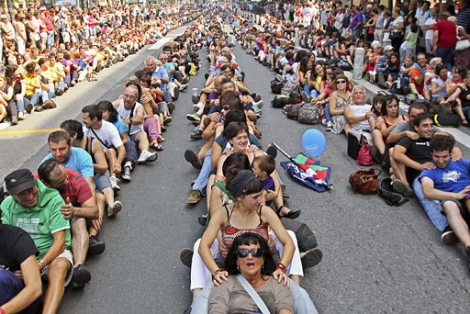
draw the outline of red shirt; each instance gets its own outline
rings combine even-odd
[[[58,190],[64,201],[66,201],[67,197],[70,199],[71,204],[75,207],[79,207],[94,196],[87,182],[83,176],[79,172],[75,170],[70,168],[66,168],[68,177],[68,182],[67,186],[63,189]],[[33,174],[35,178],[39,178],[37,172]]]
[[[439,21],[434,25],[434,31],[438,30],[439,32],[438,40],[437,45],[438,48],[451,47],[455,47],[457,42],[456,29],[456,27],[454,23],[447,20],[448,19],[444,19]]]
[[[44,22],[46,26],[46,30],[49,31],[53,31],[54,29],[54,27],[52,22],[46,15],[43,19],[43,23]]]

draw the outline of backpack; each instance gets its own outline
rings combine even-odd
[[[305,252],[318,246],[318,243],[315,234],[306,224],[301,222],[297,220],[286,218],[281,218],[280,220],[286,229],[293,231],[296,235],[299,249],[301,252]]]
[[[302,108],[305,103],[299,103],[295,104],[289,104],[285,106],[284,105],[283,112],[287,117],[289,119],[297,119],[301,108]]]
[[[197,69],[194,63],[190,62],[192,63],[189,63],[190,67],[189,75],[192,76],[198,75],[197,74]]]
[[[286,95],[276,95],[272,102],[272,106],[275,108],[282,108],[286,105],[291,104],[295,103],[294,102],[290,96]]]
[[[443,127],[458,127],[461,121],[461,119],[459,115],[452,113],[440,113],[434,115],[433,120],[436,126]]]
[[[292,78],[288,80],[287,80],[281,90],[281,93],[284,95],[290,95],[292,92],[300,87],[298,82]]]
[[[409,199],[398,193],[394,192],[391,182],[392,184],[392,179],[390,178],[385,178],[380,181],[380,182],[379,186],[377,190],[379,197],[381,197],[388,205],[393,206],[400,206],[405,203],[409,201]]]
[[[298,118],[297,118],[300,123],[309,124],[319,124],[321,120],[322,112],[322,107],[319,105],[314,104],[310,103],[305,103],[299,111]]]
[[[272,80],[270,86],[271,84],[271,89],[272,93],[277,94],[281,94],[281,91],[284,86],[286,81],[283,81],[281,82],[275,79],[276,80]]]

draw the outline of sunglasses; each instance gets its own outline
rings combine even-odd
[[[229,105],[225,105],[221,108],[226,111],[230,110],[230,106]]]
[[[340,80],[336,81],[336,84],[344,84],[347,82],[344,80]]]
[[[263,250],[260,248],[254,248],[252,249],[238,249],[237,252],[237,256],[241,258],[245,258],[247,257],[250,252],[252,256],[252,257],[257,258],[262,257],[263,253]]]

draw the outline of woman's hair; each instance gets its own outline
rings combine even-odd
[[[228,191],[236,198],[242,195],[248,195],[258,193],[263,190],[263,185],[259,179],[255,176],[252,170],[240,170],[229,183],[228,181],[226,186]]]
[[[349,80],[347,76],[343,74],[338,74],[340,75],[336,75],[335,79],[334,77],[335,82],[335,84],[337,80],[342,79],[346,81],[345,88],[346,86],[346,90],[349,90]],[[335,76],[329,76],[332,78]]]
[[[36,62],[32,61],[28,63],[27,63],[25,67],[25,69],[27,72],[28,73],[34,73],[35,71],[36,66]]]
[[[396,101],[398,106],[399,106],[399,101],[398,97],[394,94],[389,95],[385,96],[385,100],[382,104],[381,110],[381,114],[384,116],[388,116],[387,109],[386,109],[388,104],[393,103],[391,102]],[[399,112],[398,113],[399,115]]]
[[[462,78],[463,79],[465,79],[467,75],[468,72],[464,67],[460,66],[454,66],[452,70],[453,72],[457,72]]]
[[[16,71],[18,67],[17,65],[7,65],[5,68],[5,72],[6,80],[10,86],[14,78],[14,74]]]
[[[236,152],[227,157],[222,167],[222,172],[226,179],[226,183],[231,181],[241,170],[247,170],[251,169],[249,160],[246,154],[240,152]]]
[[[118,113],[116,109],[114,107],[111,102],[107,100],[102,100],[104,101],[101,101],[97,104],[98,108],[102,111],[108,111],[109,113],[109,122],[113,123],[117,121],[118,119]]]
[[[390,63],[391,65],[400,66],[400,56],[398,52],[393,52],[390,58]],[[391,58],[393,56],[395,56],[397,61],[396,62],[395,64],[392,63]]]
[[[447,70],[447,68],[445,64],[439,64],[439,66],[438,64],[436,68],[436,72],[435,74],[439,76],[440,76],[441,71],[445,69]]]
[[[302,58],[299,64],[299,71],[303,71],[301,72],[306,73],[308,70],[307,65],[308,67],[308,63],[310,59],[311,58],[306,56]]]
[[[378,94],[373,97],[372,105],[373,103],[371,111],[376,114],[379,115],[383,114],[382,113],[376,110],[375,105],[379,102],[383,103],[381,108],[383,108],[385,103],[385,95],[379,94]],[[382,109],[381,110],[382,112]]]
[[[263,253],[262,257],[264,260],[263,267],[261,267],[261,274],[269,276],[275,271],[276,265],[270,250],[268,244],[267,240],[257,234],[251,232],[247,232],[235,238],[225,260],[225,268],[230,275],[237,275],[240,273],[237,265],[237,261],[238,257],[237,254],[239,246],[244,245],[259,245]]]
[[[68,119],[70,120],[66,120],[60,124],[60,128],[66,131],[71,137],[75,137],[78,140],[82,140],[84,136],[82,123],[76,120]]]
[[[224,135],[225,135],[227,139],[231,139],[235,137],[244,131],[248,134],[249,132],[246,122],[230,122],[227,127],[228,128],[224,129]]]

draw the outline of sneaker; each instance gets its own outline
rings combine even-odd
[[[153,162],[157,160],[158,156],[156,152],[151,152],[147,150],[143,150],[145,151],[142,151],[138,159],[138,163],[141,164],[147,162]]]
[[[284,80],[283,76],[280,74],[278,74],[275,76],[276,80],[277,80],[281,82],[285,81]]]
[[[203,131],[199,129],[195,132],[191,133],[190,138],[194,140],[198,140],[202,139],[202,137]]]
[[[90,236],[89,241],[88,255],[97,255],[102,254],[105,250],[105,243],[100,240],[97,236]]]
[[[372,157],[375,163],[381,165],[382,163],[382,155],[379,150],[376,146],[371,146],[370,149],[370,154]]]
[[[192,264],[192,258],[194,254],[193,250],[188,248],[184,248],[180,253],[180,259],[183,265],[188,266],[186,267],[191,268]]]
[[[179,88],[179,91],[183,91],[187,89],[188,89],[188,84],[181,84]]]
[[[120,201],[116,201],[113,203],[108,205],[107,212],[107,217],[110,218],[115,217],[122,209],[122,204]]]
[[[308,102],[309,100],[308,94],[304,91],[301,92],[302,101],[304,102]]]
[[[412,197],[414,194],[414,192],[410,185],[406,183],[399,179],[394,179],[392,182],[392,187],[394,191],[403,195],[406,197]]]
[[[39,112],[43,111],[44,109],[41,105],[37,105],[34,107],[34,111]]]
[[[451,226],[447,226],[444,230],[441,235],[441,238],[442,242],[448,245],[453,245],[458,243],[459,241],[459,239],[458,238],[450,227]]]
[[[110,179],[111,186],[112,188],[115,192],[119,192],[121,189],[118,184],[120,180],[114,176],[111,176]]]
[[[193,94],[192,99],[193,104],[198,104],[199,102],[199,96],[195,95],[194,96]]]
[[[132,170],[130,166],[125,166],[123,171],[122,178],[124,180],[128,182],[132,181],[131,180],[131,170]]]
[[[165,125],[167,125],[172,122],[172,117],[169,115],[165,117],[163,123]]]
[[[175,104],[172,102],[170,102],[167,104],[169,112],[172,113],[175,109]]]
[[[207,225],[207,217],[205,215],[201,215],[203,216],[198,217],[198,222],[201,226],[206,227]]]
[[[180,89],[176,86],[176,83],[173,89],[173,100],[178,100],[179,96]]]
[[[301,256],[301,260],[303,269],[307,269],[315,266],[321,262],[323,255],[322,251],[318,248],[314,248],[307,251]]]
[[[188,120],[193,121],[200,121],[200,116],[196,113],[192,113],[194,114],[187,114],[186,117]]]
[[[76,283],[78,285],[84,285],[90,281],[91,279],[91,274],[87,267],[82,264],[80,264],[73,268],[72,275],[72,282]]]
[[[259,100],[259,101],[253,103],[253,107],[256,107],[258,109],[262,109],[264,104],[263,100]]]
[[[202,198],[202,196],[199,190],[195,189],[194,189],[192,190],[191,190],[190,194],[186,201],[186,203],[191,204],[197,204]]]
[[[325,131],[331,131],[332,129],[332,122],[330,121],[328,121],[325,126]]]
[[[187,151],[186,149],[184,156],[186,161],[188,161],[194,168],[199,170],[200,169],[202,168],[202,164],[198,157],[197,156],[193,151],[188,149]]]
[[[192,109],[194,110],[192,111],[197,111],[195,112],[199,111],[199,110],[203,105],[202,103],[198,102],[198,103],[193,105]]]
[[[30,104],[25,108],[27,109],[25,109],[28,114],[31,114],[33,112],[34,106],[31,104]]]
[[[384,83],[379,83],[376,85],[380,88],[385,89],[389,89],[389,87]]]

